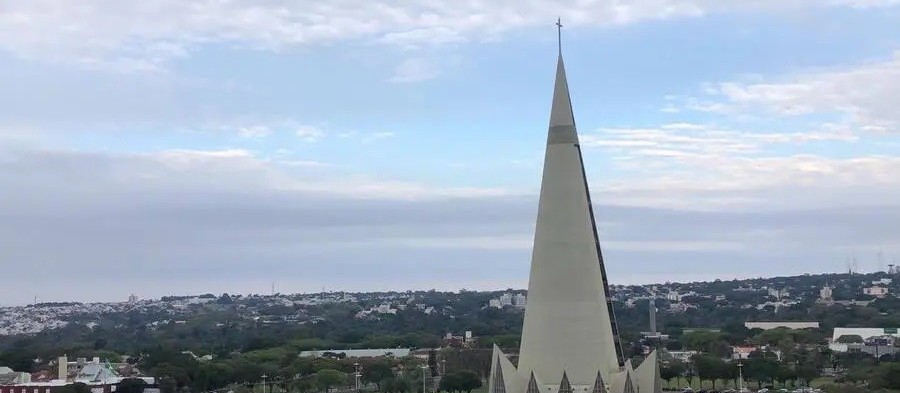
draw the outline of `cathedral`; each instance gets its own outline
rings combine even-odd
[[[488,393],[657,393],[662,391],[657,354],[653,352],[636,368],[624,360],[611,299],[574,117],[561,50],[558,58],[546,148],[528,288],[528,302],[526,308],[518,364],[514,365],[500,349],[494,346]]]

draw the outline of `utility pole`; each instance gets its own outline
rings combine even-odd
[[[266,386],[267,386],[266,382],[267,376],[266,374],[262,374],[261,378],[262,380],[263,389],[262,393],[266,393]]]
[[[743,366],[742,362],[738,362],[738,367],[739,371],[738,382],[739,386],[738,388],[738,392],[743,392],[743,381],[742,370]]]
[[[354,373],[356,389],[357,393],[359,393],[360,389],[360,379],[361,375],[360,370],[360,366],[358,362],[355,362],[354,365],[355,373]]]

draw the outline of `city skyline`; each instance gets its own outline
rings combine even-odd
[[[0,7],[0,139],[0,266],[12,277],[3,303],[26,304],[37,295],[46,301],[124,299],[131,292],[145,298],[192,292],[265,293],[273,280],[285,292],[340,290],[525,288],[557,40],[554,22],[561,16],[569,78],[580,82],[571,89],[611,284],[704,280],[845,271],[853,257],[864,272],[900,259],[900,121],[895,110],[900,98],[900,8],[895,1],[760,1],[727,5],[701,0],[674,3],[641,0],[630,3],[537,1],[517,8],[474,1],[455,9],[442,2],[337,2],[326,5],[155,1],[143,6],[95,1],[17,3]]]

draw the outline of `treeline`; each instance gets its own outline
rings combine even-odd
[[[208,361],[199,361],[193,357],[173,350],[158,348],[144,352],[136,362],[149,374],[157,377],[163,393],[183,391],[199,392],[237,386],[249,386],[264,384],[285,392],[326,391],[335,387],[348,387],[355,384],[355,372],[360,371],[360,383],[370,388],[389,393],[417,392],[422,390],[423,365],[427,363],[415,357],[350,359],[337,356],[299,357],[300,348],[290,344],[279,347],[246,352]],[[440,389],[451,392],[468,392],[481,386],[481,378],[477,372],[458,365],[454,365],[441,380]],[[438,364],[433,360],[424,368],[428,384],[438,373]],[[438,357],[436,353],[431,353],[431,360]]]
[[[697,386],[697,382],[707,382],[713,389],[729,387],[736,388],[741,377],[750,384],[755,384],[757,389],[765,387],[770,389],[810,387],[813,381],[821,377],[825,367],[844,371],[841,376],[820,385],[823,390],[830,393],[842,393],[895,391],[900,390],[900,358],[893,356],[884,356],[878,359],[857,354],[835,354],[815,349],[801,351],[797,359],[791,360],[780,358],[772,351],[754,352],[747,360],[724,361],[721,357],[706,354],[696,355],[686,362],[671,359],[662,363],[660,370],[661,376],[670,388],[677,389],[686,386]]]

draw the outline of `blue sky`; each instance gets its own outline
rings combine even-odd
[[[24,278],[7,302],[24,303],[39,294],[50,300],[104,300],[202,291],[261,292],[274,281],[282,291],[523,287],[526,280],[556,52],[555,17],[563,18],[563,51],[612,282],[629,283],[777,275],[844,270],[854,256],[863,270],[873,270],[900,255],[900,111],[900,3],[894,0],[779,1],[633,0],[498,2],[476,1],[183,2],[163,0],[143,2],[41,0],[0,4],[0,217],[0,266]]]

